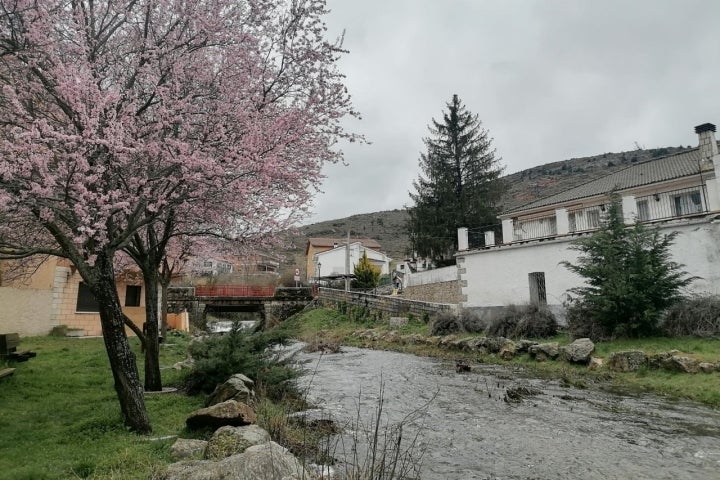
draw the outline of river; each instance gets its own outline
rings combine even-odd
[[[339,438],[341,445],[350,445],[352,434],[372,424],[381,391],[384,398],[381,425],[392,425],[403,422],[405,446],[415,437],[418,441],[409,454],[419,466],[419,478],[430,480],[475,479],[720,479],[720,411],[689,402],[668,400],[657,396],[610,393],[596,388],[580,389],[564,386],[558,381],[524,378],[514,367],[476,364],[469,373],[456,373],[455,363],[401,353],[344,347],[341,354],[299,353],[297,358],[308,372],[300,381],[310,400],[327,416],[346,426],[345,434]],[[353,448],[335,448],[336,456],[349,455]],[[508,390],[524,392],[519,399],[507,398]]]

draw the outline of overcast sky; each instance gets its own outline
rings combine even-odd
[[[330,165],[323,171],[327,177],[315,199],[313,222],[402,207],[410,204],[408,193],[419,173],[418,159],[432,118],[440,119],[446,103],[456,92],[469,110],[477,114],[492,137],[507,174],[554,161],[603,153],[633,150],[636,143],[646,148],[698,144],[693,127],[706,121],[720,125],[720,0],[328,0],[328,36],[334,38],[345,31],[344,47],[350,51],[339,64],[362,120],[346,122],[347,129],[365,135],[372,145],[343,145],[347,165]]]

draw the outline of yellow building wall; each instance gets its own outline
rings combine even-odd
[[[99,313],[91,312],[78,312],[76,311],[79,286],[81,279],[80,275],[76,273],[71,275],[61,293],[57,308],[56,319],[57,325],[65,325],[70,329],[76,329],[83,330],[85,336],[98,336],[102,335],[102,331]],[[141,294],[140,306],[134,307],[130,307],[124,306],[125,302],[126,286],[129,284],[118,280],[117,285],[118,294],[120,298],[120,304],[123,305],[123,311],[141,330],[146,318],[144,295],[144,290]],[[129,335],[134,335],[131,329],[126,326],[126,333]]]
[[[58,259],[51,257],[38,266],[34,264],[28,274],[16,279],[13,262],[7,261],[0,261],[0,333],[17,333],[23,336],[46,335],[51,331],[54,325],[51,318],[51,312],[53,300],[52,291],[55,267]]]

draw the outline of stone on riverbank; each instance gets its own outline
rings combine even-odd
[[[210,406],[230,400],[245,402],[254,397],[254,390],[253,392],[254,381],[241,373],[239,373],[230,377],[225,383],[218,385],[208,398],[205,406]]]
[[[196,459],[203,458],[208,442],[204,440],[190,439],[178,438],[170,448],[170,454],[172,458],[176,460]]]
[[[563,356],[566,361],[573,363],[589,364],[590,358],[595,349],[594,343],[588,338],[575,339],[571,344],[562,347]]]
[[[233,400],[229,400],[210,407],[198,410],[190,414],[186,421],[187,427],[191,430],[196,430],[207,427],[215,429],[225,425],[236,426],[242,426],[252,424],[256,422],[256,415],[253,409],[244,403]]]
[[[552,342],[548,343],[544,343],[531,346],[528,350],[529,354],[534,357],[536,361],[545,361],[549,359],[554,360],[558,358],[560,354],[560,348],[558,342]]]
[[[316,478],[303,468],[302,463],[286,449],[274,442],[270,442],[250,447],[242,453],[230,456],[219,461],[203,460],[177,463],[169,465],[165,473],[160,475],[160,480],[211,480],[222,479],[245,480],[255,480],[259,479],[270,480],[312,479]]]
[[[629,351],[621,351],[612,353],[608,359],[607,365],[611,370],[619,372],[625,372],[636,371],[642,366],[646,365],[648,360],[646,355],[643,351],[637,350],[631,350]]]
[[[244,452],[249,447],[265,443],[271,440],[270,436],[267,431],[256,425],[249,425],[241,427],[224,426],[215,431],[205,450],[205,458],[210,459],[221,459],[235,454]]]

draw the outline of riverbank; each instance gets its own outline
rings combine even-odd
[[[647,392],[674,398],[682,398],[694,401],[716,408],[720,408],[720,372],[690,374],[644,367],[632,372],[616,372],[606,368],[591,370],[587,366],[558,361],[537,362],[528,354],[517,355],[511,360],[502,360],[498,355],[464,351],[426,342],[409,343],[400,340],[410,335],[430,337],[428,325],[419,319],[410,317],[407,324],[396,326],[364,319],[355,319],[334,310],[319,308],[300,313],[287,321],[283,326],[295,337],[317,348],[330,350],[339,345],[344,345],[401,352],[424,356],[458,360],[471,365],[478,362],[515,365],[523,375],[545,378],[558,379],[567,384],[580,388],[594,387],[627,392]],[[716,363],[720,361],[720,341],[714,339],[653,337],[645,339],[630,340],[626,339],[597,343],[593,357],[608,358],[615,352],[631,350],[641,350],[649,355],[676,350],[688,357],[701,362]],[[542,342],[557,342],[562,345],[571,343],[569,336],[561,334],[551,339],[536,340]],[[377,335],[369,336],[365,333],[370,329],[377,331]]]

